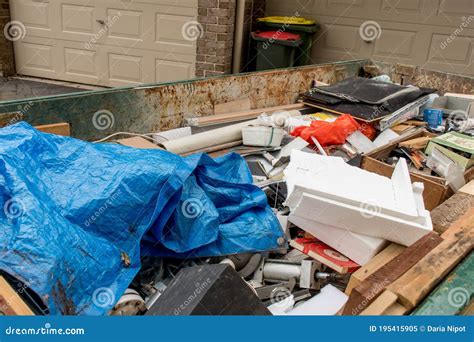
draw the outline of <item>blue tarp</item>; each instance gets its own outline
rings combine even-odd
[[[104,314],[116,301],[128,286],[140,268],[140,255],[168,256],[182,258],[212,256],[273,249],[278,247],[278,240],[283,234],[263,192],[251,184],[252,178],[245,161],[238,154],[230,154],[214,160],[207,155],[199,154],[184,158],[162,150],[141,150],[114,144],[93,144],[71,138],[42,133],[23,122],[0,130],[0,204],[4,210],[0,210],[0,268],[23,281],[41,296],[52,314]]]

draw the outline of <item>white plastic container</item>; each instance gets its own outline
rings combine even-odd
[[[250,126],[242,128],[243,144],[248,146],[275,147],[280,146],[285,132],[279,128],[260,126]]]

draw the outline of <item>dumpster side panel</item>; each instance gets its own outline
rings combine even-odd
[[[37,125],[61,122],[71,123],[72,136],[87,140],[95,140],[120,131],[139,133],[150,133],[182,126],[186,117],[213,115],[214,104],[223,103],[243,98],[250,98],[252,108],[261,108],[294,103],[299,94],[309,89],[313,80],[332,83],[358,74],[360,68],[369,62],[367,60],[317,65],[304,67],[193,80],[169,84],[163,84],[95,91],[0,103],[0,123],[9,124],[21,121],[26,121],[33,125]]]
[[[443,94],[449,92],[467,94],[474,94],[474,77],[454,74],[426,69],[414,65],[396,64],[395,65],[388,63],[374,61],[374,64],[378,66],[381,72],[390,75],[392,79],[405,85],[411,84],[416,86],[437,89],[439,94]]]

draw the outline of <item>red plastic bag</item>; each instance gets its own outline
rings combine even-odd
[[[339,117],[333,122],[319,121],[317,120],[313,121],[309,127],[303,126],[296,127],[290,135],[297,137],[298,136],[311,144],[314,144],[311,137],[315,137],[322,146],[324,147],[332,145],[341,145],[345,143],[347,137],[359,129],[364,128],[360,131],[371,139],[372,139],[375,134],[375,130],[372,126],[365,124],[361,127],[353,117],[347,114]]]

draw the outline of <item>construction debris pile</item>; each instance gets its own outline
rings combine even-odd
[[[472,282],[474,226],[474,182],[474,95],[436,94],[436,90],[394,84],[386,77],[370,78],[354,77],[332,85],[316,84],[293,105],[244,111],[245,99],[222,105],[215,116],[189,118],[188,127],[115,141],[108,139],[94,144],[64,137],[42,133],[23,122],[0,130],[2,205],[8,209],[0,218],[0,244],[3,287],[25,286],[22,300],[33,314],[190,315],[293,315],[426,314],[459,313],[473,308],[468,300],[455,308],[446,304],[446,290],[454,287],[444,279],[449,273],[456,286],[474,294]],[[462,204],[460,211],[451,209]]]

